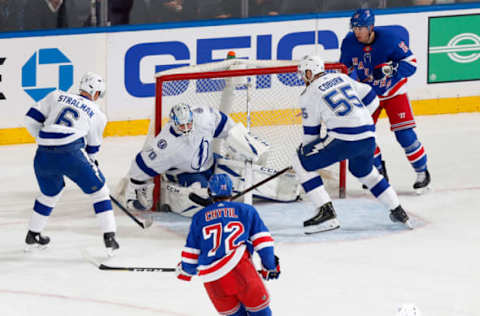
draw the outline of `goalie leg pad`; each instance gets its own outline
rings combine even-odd
[[[243,124],[237,123],[234,127],[229,130],[228,135],[226,139],[226,143],[228,147],[234,154],[243,158],[246,160],[250,160],[254,162],[258,161],[268,151],[270,146],[265,142],[254,136],[250,134]]]
[[[260,186],[253,190],[253,195],[258,198],[262,198],[282,202],[289,202],[296,201],[300,194],[300,187],[293,174],[285,173],[280,176]],[[245,165],[242,161],[222,158],[217,159],[216,173],[227,173],[231,178],[233,183],[233,187],[237,189],[243,187],[244,179],[242,176]],[[254,164],[252,165],[253,175],[252,183],[257,183],[274,174],[278,171],[278,170]]]
[[[161,181],[161,204],[165,204],[169,205],[171,211],[180,215],[188,217],[192,217],[198,211],[204,207],[200,205],[195,203],[189,199],[189,193],[193,192],[202,197],[208,198],[208,193],[206,188],[202,188],[199,182],[197,182],[188,187],[184,187],[176,183],[168,181]]]

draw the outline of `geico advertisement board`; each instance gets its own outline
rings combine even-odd
[[[30,106],[42,99],[50,92],[56,89],[72,92],[78,91],[78,83],[83,73],[89,71],[93,71],[105,76],[106,43],[105,34],[88,34],[82,35],[47,36],[24,38],[6,38],[0,39],[1,50],[0,55],[0,75],[1,79],[0,86],[0,104],[5,114],[0,116],[0,128],[23,127],[23,117]],[[104,106],[104,101],[99,105]]]
[[[200,64],[224,59],[229,50],[234,50],[238,58],[261,59],[299,59],[307,53],[317,51],[324,56],[326,60],[335,61],[339,59],[341,42],[349,30],[349,17],[254,23],[156,30],[110,34],[108,43],[109,59],[108,57],[109,90],[118,89],[116,95],[110,95],[111,109],[115,108],[115,112],[109,112],[110,119],[117,120],[145,118],[151,114],[154,104],[155,85],[154,74],[163,70],[187,65]],[[460,82],[461,78],[478,79],[480,70],[478,60],[480,37],[476,14],[480,14],[480,9],[421,12],[399,14],[376,14],[376,25],[396,25],[409,34],[410,46],[417,58],[418,64],[417,72],[409,81],[410,98],[416,100],[475,95],[480,87],[480,81]],[[469,75],[450,80],[442,79],[434,80],[436,71],[426,71],[428,67],[436,67],[439,78],[446,78],[438,72],[443,67],[445,72],[455,73],[460,66],[471,70]],[[448,33],[444,33],[438,23],[431,22],[441,17],[454,15],[460,18],[449,24],[451,28]],[[443,41],[432,41],[439,37],[438,33],[445,34]],[[429,58],[434,61],[437,56],[445,59],[428,64]],[[455,55],[466,56],[461,62],[455,60]],[[197,89],[198,93],[208,93],[208,90]],[[477,34],[464,37],[458,34]],[[463,20],[464,15],[471,18]],[[440,82],[451,82],[445,85]],[[314,39],[318,39],[317,46]]]
[[[0,128],[23,127],[23,116],[30,105],[44,97],[50,91],[57,88],[73,92],[77,91],[78,81],[85,71],[94,71],[104,76],[107,82],[106,98],[101,105],[106,107],[109,121],[118,121],[148,118],[154,109],[155,74],[163,70],[181,66],[205,63],[224,59],[229,50],[234,50],[239,58],[260,59],[299,59],[305,54],[317,51],[327,60],[334,61],[339,59],[341,42],[349,30],[349,13],[342,17],[310,19],[273,18],[254,23],[244,19],[239,25],[222,21],[221,25],[195,26],[149,30],[133,27],[127,32],[112,28],[112,32],[91,34],[71,35],[11,38],[0,38],[2,49],[0,53],[0,105],[9,113],[0,117]],[[395,25],[409,34],[410,47],[418,59],[418,71],[409,80],[409,94],[412,100],[420,100],[478,95],[480,88],[480,36],[479,19],[480,9],[416,12],[397,14],[382,14],[378,11],[376,17],[376,25]],[[208,93],[208,90],[197,89],[198,93]]]

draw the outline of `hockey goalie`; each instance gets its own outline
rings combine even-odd
[[[223,112],[210,107],[192,107],[184,102],[173,106],[170,112],[168,122],[150,144],[137,154],[130,167],[126,181],[125,200],[127,207],[132,210],[145,210],[153,208],[153,177],[162,175],[160,209],[169,210],[184,216],[192,216],[203,207],[190,200],[188,196],[192,192],[202,197],[208,198],[207,186],[209,178],[215,173],[228,173],[234,181],[234,188],[241,190],[245,189],[243,183],[247,183],[246,176],[251,183],[259,182],[277,171],[261,165],[268,153],[269,145],[251,134],[241,123],[236,123]],[[252,193],[255,197],[278,201],[295,201],[298,197],[300,189],[296,183],[293,175],[284,174],[260,187]],[[222,156],[214,152],[213,140],[222,139],[228,155]],[[245,172],[246,165],[250,172]]]

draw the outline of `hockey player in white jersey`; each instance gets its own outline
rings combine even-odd
[[[306,85],[305,89],[300,96],[299,103],[303,115],[302,120],[304,133],[303,142],[294,159],[293,166],[306,194],[318,209],[317,215],[304,222],[305,233],[313,233],[340,228],[331,199],[325,189],[320,175],[315,171],[326,167],[340,161],[347,159],[349,170],[362,184],[366,185],[371,192],[390,212],[391,221],[404,223],[411,228],[409,217],[402,208],[395,191],[373,165],[375,145],[375,129],[371,115],[378,105],[378,98],[370,86],[355,81],[342,73],[326,73],[323,60],[318,56],[313,55],[304,57],[299,64],[298,69]],[[327,137],[320,138],[320,129],[322,123],[326,125],[327,131]]]
[[[64,177],[68,177],[80,187],[90,198],[103,235],[108,254],[111,255],[119,246],[115,239],[116,225],[108,188],[104,177],[98,166],[96,156],[101,145],[103,132],[107,122],[106,117],[100,110],[95,101],[104,95],[105,89],[105,81],[97,74],[89,72],[82,76],[78,95],[72,94],[57,90],[52,92],[28,110],[25,119],[26,126],[31,135],[36,139],[38,146],[34,160],[34,170],[41,193],[35,201],[26,239],[26,250],[30,250],[34,246],[45,246],[50,242],[50,238],[41,234],[47,224],[48,218],[60,197],[65,186]]]
[[[187,198],[190,192],[202,192],[207,196],[208,181],[214,172],[215,162],[212,143],[215,138],[222,138],[239,152],[247,159],[256,160],[267,150],[266,146],[250,135],[241,123],[236,123],[229,117],[222,112],[210,107],[196,107],[192,109],[188,104],[180,103],[173,106],[170,112],[170,120],[155,138],[152,144],[137,154],[131,165],[128,175],[129,180],[125,199],[128,208],[140,210],[151,209],[153,202],[153,177],[162,174],[168,179],[162,183],[166,189],[166,203],[172,211],[185,216],[192,216],[203,207],[195,204]]]

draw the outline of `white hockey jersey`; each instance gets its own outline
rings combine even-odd
[[[102,141],[103,132],[107,122],[106,117],[94,102],[82,96],[68,93],[57,90],[52,92],[39,102],[29,109],[26,115],[25,122],[27,128],[39,145],[52,146],[59,146],[68,144],[80,138],[85,137],[87,154],[93,154],[98,151]]]
[[[219,111],[210,107],[198,107],[193,109],[193,129],[189,135],[177,134],[169,121],[158,135],[154,138],[153,143],[150,148],[141,152],[142,159],[149,168],[153,169],[156,173],[161,174],[166,173],[172,175],[186,172],[191,173],[197,173],[207,170],[212,167],[214,162],[213,155],[213,138],[223,138],[227,137],[229,131],[235,124],[233,120],[226,115]],[[145,178],[140,175],[134,174],[129,174],[136,179],[141,179]]]
[[[329,136],[342,140],[351,141],[374,137],[374,133],[375,129],[371,114],[378,106],[379,102],[375,93],[371,87],[365,84],[357,82],[346,75],[339,73],[327,73],[312,82],[302,93],[299,100],[299,105],[302,110],[302,120],[304,131],[303,143],[306,144],[318,138],[320,135],[321,124],[325,124]]]

